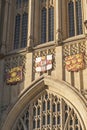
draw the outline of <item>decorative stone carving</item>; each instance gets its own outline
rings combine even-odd
[[[34,66],[33,67],[33,71],[35,74],[35,61],[37,57],[47,56],[48,55],[52,55],[52,64],[53,68],[52,69],[56,68],[55,67],[55,48],[53,48],[49,49],[39,50],[34,52],[33,64]]]
[[[13,55],[13,56],[5,58],[5,63],[4,67],[5,69],[4,70],[5,74],[12,68],[20,66],[22,67],[23,75],[24,77],[25,73],[25,68],[26,56],[24,55]]]
[[[68,56],[73,55],[80,53],[84,54],[84,60],[86,65],[87,63],[87,58],[86,49],[86,45],[85,41],[81,42],[78,42],[74,43],[74,42],[70,44],[67,44],[63,46],[63,55],[64,59]],[[66,61],[64,61],[64,62],[65,62]]]

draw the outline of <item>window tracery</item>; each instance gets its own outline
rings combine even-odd
[[[14,129],[21,130],[27,130],[25,129],[32,130],[63,130],[61,129],[66,130],[82,130],[81,123],[79,120],[79,119],[73,108],[67,104],[67,102],[59,96],[51,93],[52,92],[46,91],[45,91],[41,94],[36,98],[36,97],[31,101],[26,109],[22,113],[18,118],[12,130],[16,130]],[[44,107],[45,107],[45,111],[43,111],[43,105],[44,101],[47,104]],[[49,105],[50,103],[50,107],[48,107]],[[46,97],[47,95],[47,99]]]

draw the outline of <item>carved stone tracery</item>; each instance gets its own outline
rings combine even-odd
[[[16,122],[12,130],[27,130],[25,129],[32,130],[64,130],[82,130],[81,123],[79,120],[78,116],[73,108],[67,104],[67,103],[64,99],[57,95],[53,94],[52,93],[48,91],[45,91],[41,94],[40,94],[32,100],[31,101],[24,111],[21,113]]]

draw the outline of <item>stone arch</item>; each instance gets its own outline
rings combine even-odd
[[[13,107],[9,113],[7,117],[1,130],[11,130],[16,120],[20,114],[21,112],[25,107],[32,99],[38,95],[38,93],[40,93],[45,90],[48,90],[57,95],[59,95],[67,101],[70,106],[74,106],[73,107],[78,116],[81,123],[82,129],[82,130],[86,130],[87,128],[87,111],[86,102],[83,97],[79,94],[77,90],[74,89],[76,88],[71,88],[71,86],[70,86],[64,82],[62,81],[54,80],[48,77],[41,77],[41,78],[34,82],[19,96],[18,100]]]

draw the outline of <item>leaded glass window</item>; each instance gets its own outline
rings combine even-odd
[[[42,11],[41,24],[41,42],[44,43],[46,42],[46,19],[47,15],[46,17],[47,13],[46,8],[43,8]]]
[[[49,10],[49,41],[53,41],[54,39],[54,7],[50,7]]]
[[[81,0],[77,0],[76,3],[76,13],[77,25],[77,32],[78,36],[80,34],[82,34],[82,17],[81,4]]]
[[[40,3],[42,3],[41,14],[41,43],[50,42],[50,41],[54,41],[54,1],[52,0],[51,1],[49,0],[50,1],[44,0]]]
[[[27,6],[28,2],[28,0],[23,0],[24,7],[25,6]]]
[[[16,0],[16,7],[17,9],[21,8],[22,0]]]
[[[82,130],[81,122],[80,121],[82,120],[79,120],[78,116],[75,112],[73,108],[69,106],[63,98],[57,95],[53,94],[49,92],[43,92],[42,94],[38,95],[37,99],[35,96],[34,98],[28,105],[23,111],[17,119],[14,126],[13,126],[12,130]],[[43,104],[45,101],[45,111],[43,111]],[[54,109],[52,111],[52,108],[56,108]],[[48,107],[49,105],[50,102],[50,107]]]
[[[43,122],[43,125],[46,125],[46,118],[44,114],[43,116],[43,120],[42,118]]]
[[[24,13],[22,17],[22,34],[21,47],[26,47],[27,39],[27,31],[28,19],[28,14],[26,13]]]
[[[19,42],[20,38],[19,40],[20,34],[20,22],[21,18],[20,14],[17,14],[15,22],[15,30],[14,43],[14,49],[17,49],[19,46]]]
[[[69,37],[76,36],[74,35],[79,35],[83,33],[82,22],[82,13],[81,0],[70,0],[68,4],[68,14],[69,28]]]
[[[68,5],[69,18],[69,37],[76,35],[75,34],[74,19],[74,4],[71,0]]]
[[[22,48],[26,47],[27,43],[27,36],[28,22],[28,0],[16,0],[16,16],[15,20],[16,18],[15,22],[15,26],[14,41],[14,49]]]

